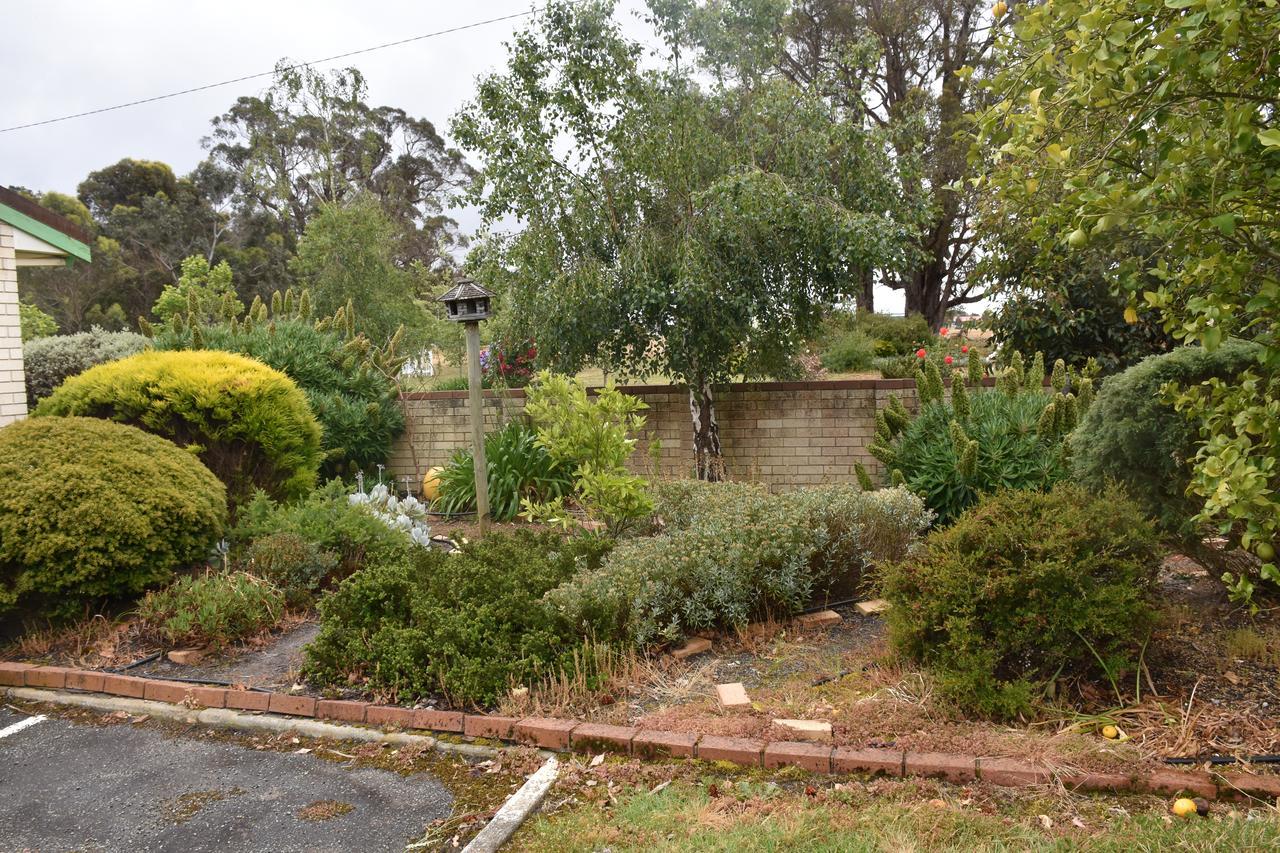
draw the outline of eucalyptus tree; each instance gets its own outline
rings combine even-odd
[[[609,0],[552,3],[510,44],[507,70],[481,79],[475,98],[454,118],[456,140],[482,157],[485,165],[468,196],[491,226],[516,219],[520,230],[487,238],[485,262],[504,269],[512,311],[519,312],[539,342],[540,358],[567,372],[591,363],[626,376],[662,374],[689,388],[695,470],[702,478],[717,479],[723,469],[712,387],[735,378],[780,375],[830,304],[852,296],[866,267],[904,269],[912,232],[895,220],[889,141],[855,115],[775,74],[721,75],[700,59],[687,27],[688,5],[654,2],[651,20],[663,43],[652,53],[622,33]]]

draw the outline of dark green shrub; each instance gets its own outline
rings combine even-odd
[[[1147,637],[1158,558],[1154,531],[1139,508],[1114,485],[1097,491],[1064,482],[1048,492],[1006,491],[985,497],[948,528],[932,532],[914,555],[885,568],[884,583],[891,640],[905,655],[932,668],[944,693],[966,710],[1004,718],[1028,712],[1037,693],[1053,680],[1100,673],[1116,678]]]
[[[257,487],[277,497],[298,497],[312,490],[321,458],[319,428],[302,393],[288,376],[242,355],[212,351],[170,352],[149,351],[93,368],[66,381],[35,408],[36,416],[80,415],[103,418],[134,425],[192,449],[226,485],[233,503],[248,498]]]
[[[392,560],[374,563],[346,580],[320,603],[321,633],[307,649],[306,674],[317,683],[347,685],[351,676],[361,679],[369,690],[403,699],[443,694],[454,704],[492,704],[514,684],[531,684],[570,664],[583,639],[540,601],[543,594],[579,572],[595,569],[611,542],[591,535],[565,539],[554,534],[523,530],[511,535],[496,533],[463,547],[459,554],[421,548]]]
[[[831,340],[821,351],[821,362],[824,368],[833,372],[857,372],[869,370],[876,356],[875,342],[860,331],[850,330]]]
[[[294,533],[278,532],[251,541],[246,551],[244,565],[248,572],[271,582],[284,592],[291,607],[307,605],[321,585],[335,573],[339,565],[338,554],[324,549]]]
[[[221,534],[227,511],[224,487],[196,457],[165,440],[124,425],[88,418],[22,420],[0,429],[0,613],[18,605],[58,614],[95,599],[136,595],[148,587],[167,581],[174,570],[203,562]]]
[[[138,615],[147,628],[165,642],[174,645],[209,645],[220,647],[254,635],[276,624],[285,612],[285,594],[270,582],[244,572],[213,572],[203,575],[182,577],[167,588],[148,593],[139,603]]]
[[[301,317],[278,318],[268,323],[223,323],[198,329],[199,348],[193,343],[194,332],[188,327],[158,331],[153,339],[158,350],[208,349],[239,353],[259,361],[289,376],[304,393],[322,430],[323,473],[332,476],[370,469],[386,460],[394,439],[404,431],[404,418],[393,383],[379,372],[335,330],[318,330],[313,322]]]
[[[466,376],[458,376],[436,380],[432,385],[430,390],[435,391],[465,391],[469,389],[469,382]],[[482,387],[489,387],[482,382]]]
[[[336,554],[339,561],[337,576],[347,576],[369,562],[387,560],[410,549],[410,541],[405,534],[392,530],[363,507],[352,504],[347,486],[341,480],[333,480],[296,503],[282,505],[260,491],[240,509],[232,535],[233,544],[241,553],[253,542],[277,533],[291,534],[325,552]]]
[[[865,493],[852,486],[835,486],[771,496],[763,487],[687,481],[660,485],[658,511],[667,528],[661,535],[623,541],[598,571],[581,574],[546,597],[569,623],[603,638],[622,638],[641,646],[677,640],[696,630],[742,627],[754,619],[792,616],[833,589],[856,589],[866,568],[884,559],[901,557],[909,542],[928,525],[929,517],[919,499],[901,489]]]
[[[485,454],[490,514],[497,521],[510,521],[520,513],[522,500],[528,498],[535,502],[549,501],[568,494],[573,486],[571,465],[556,462],[537,441],[537,434],[530,426],[515,420],[497,431],[485,436]],[[437,505],[440,511],[451,513],[473,511],[475,507],[475,479],[473,467],[473,455],[469,449],[455,451],[450,464],[440,472],[440,496]]]
[[[76,375],[94,366],[138,353],[147,348],[149,342],[144,336],[129,332],[110,332],[96,327],[88,332],[39,338],[23,344],[23,355],[28,405],[34,407],[40,399],[47,396],[68,377]]]
[[[1109,479],[1120,483],[1148,516],[1154,519],[1163,533],[1196,542],[1204,533],[1190,520],[1203,509],[1204,499],[1187,495],[1192,465],[1200,439],[1195,425],[1166,402],[1162,389],[1167,382],[1190,387],[1215,377],[1231,382],[1245,369],[1257,363],[1258,344],[1231,339],[1211,353],[1200,347],[1181,347],[1165,355],[1153,356],[1104,381],[1095,402],[1072,436],[1074,478],[1089,488],[1100,489]]]
[[[917,376],[919,413],[913,417],[895,397],[877,416],[877,436],[868,449],[885,467],[888,482],[902,482],[914,493],[920,495],[941,524],[948,524],[983,495],[1002,489],[1046,489],[1065,477],[1070,456],[1065,438],[1092,397],[1091,380],[1077,378],[1075,388],[1081,395],[1065,392],[1067,377],[1065,368],[1059,369],[1052,388],[1043,387],[1043,363],[1038,357],[1030,370],[1018,365],[1004,370],[994,391],[975,384],[972,392],[958,370],[953,378],[950,399],[944,396],[941,375],[932,361]]]
[[[900,317],[881,313],[863,311],[857,313],[852,327],[875,342],[875,355],[882,357],[897,355],[911,355],[921,347],[929,348],[937,337],[922,314],[914,314]]]
[[[913,378],[918,367],[919,360],[914,353],[909,355],[878,357],[873,360],[871,367],[879,372],[882,378],[889,379],[896,379]]]

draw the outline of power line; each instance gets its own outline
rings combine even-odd
[[[289,66],[284,69],[274,69],[138,100],[44,120],[0,129],[0,133],[4,133],[46,125],[132,107],[274,75],[280,70],[292,70],[320,64],[471,29],[528,16],[537,12],[538,7],[524,11],[381,44]]]

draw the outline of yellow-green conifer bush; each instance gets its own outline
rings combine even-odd
[[[223,481],[233,502],[243,501],[257,488],[281,500],[302,496],[313,488],[321,458],[321,432],[302,391],[286,375],[252,359],[236,354],[214,351],[148,352],[95,367],[66,381],[36,407],[35,416],[77,415],[104,418],[133,425],[168,439],[192,451]]]
[[[170,579],[174,570],[203,562],[223,530],[227,511],[225,486],[195,456],[164,439],[132,427],[92,418],[28,418],[0,429],[0,613],[16,607],[49,614],[71,612],[87,601],[134,595]]]

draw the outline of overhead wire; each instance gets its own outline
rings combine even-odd
[[[155,102],[275,75],[280,72],[308,67],[459,32],[532,15],[546,7],[532,7],[527,10],[380,44],[305,62],[216,82],[159,95],[29,123],[0,128],[0,134],[53,124]]]

